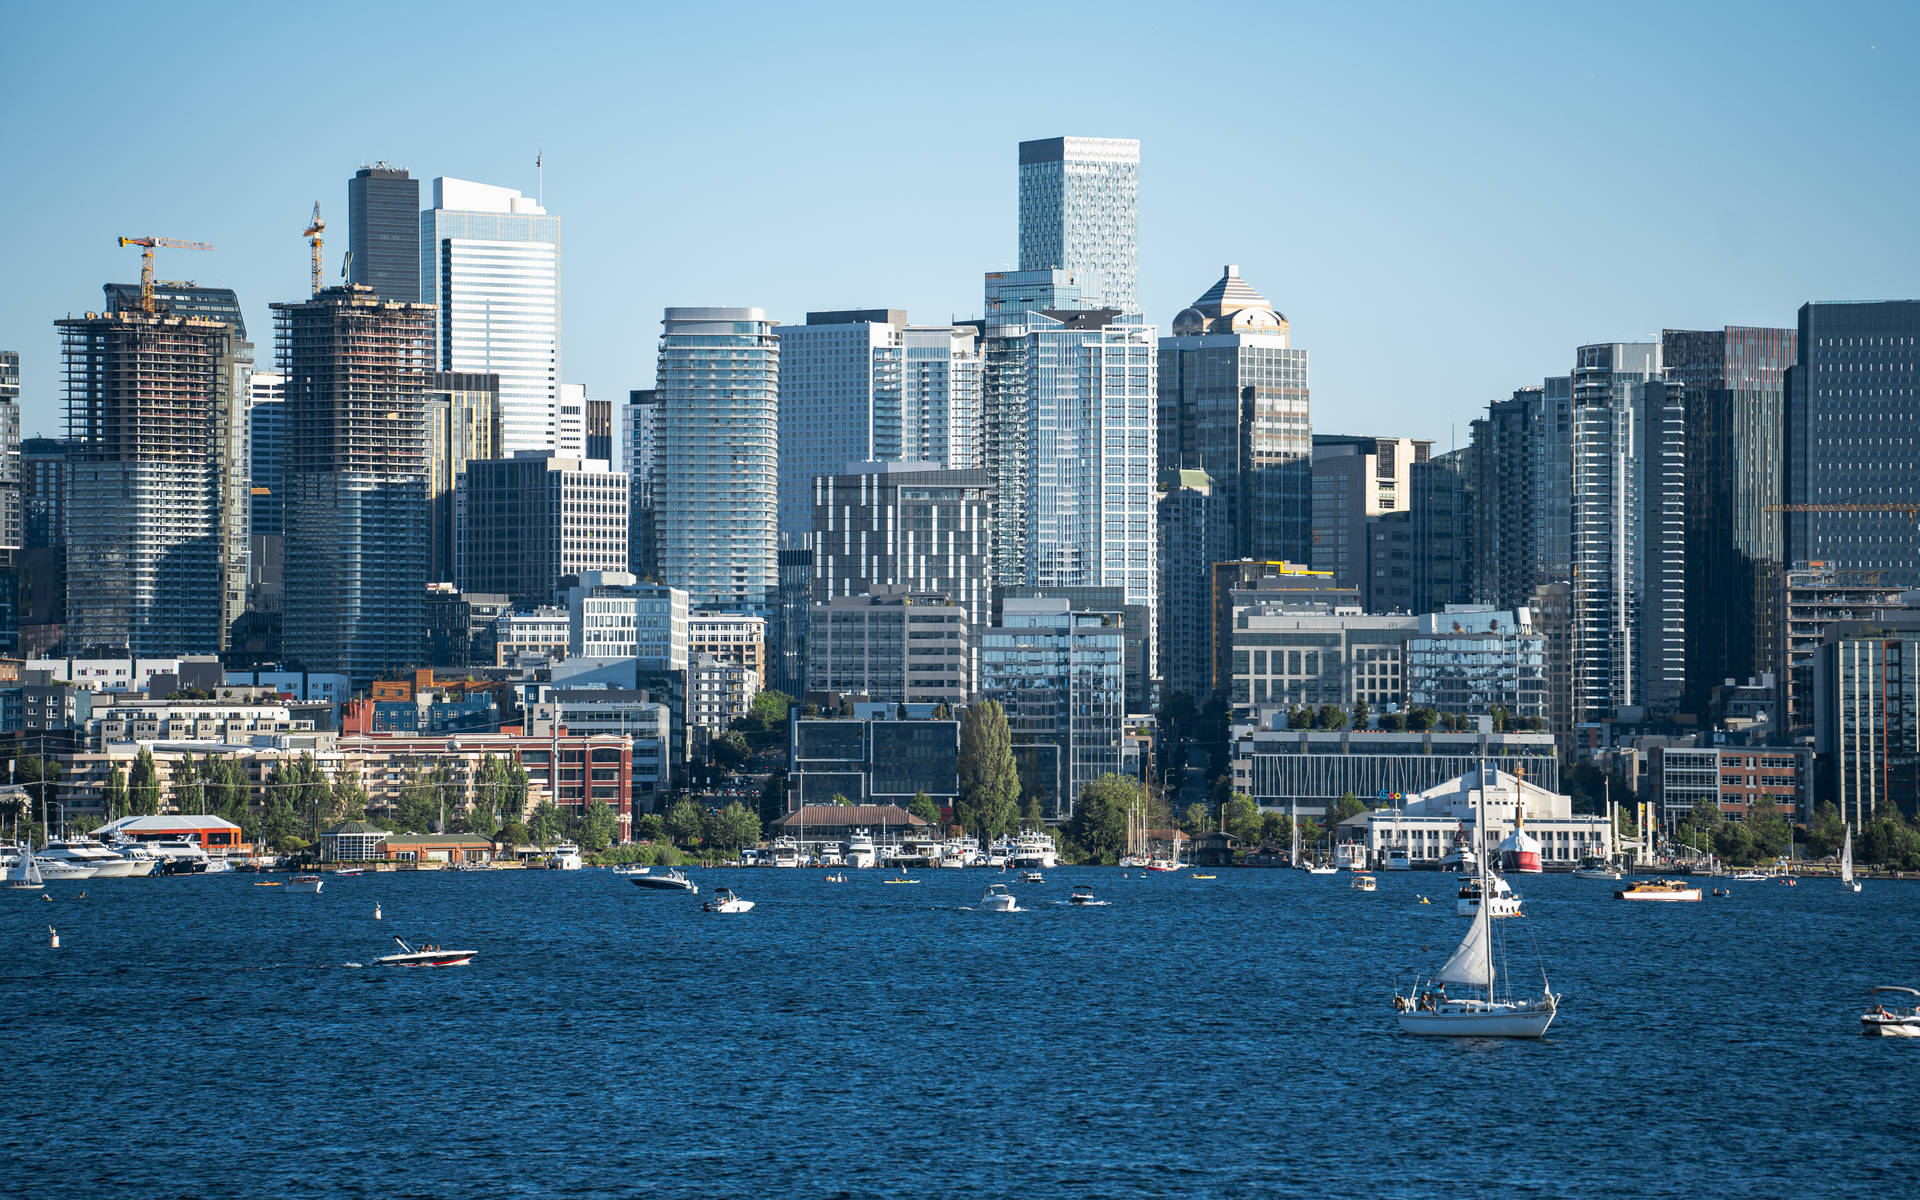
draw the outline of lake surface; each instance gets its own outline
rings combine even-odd
[[[1389,994],[1445,959],[1464,930],[1446,875],[1384,874],[1374,895],[1351,892],[1346,877],[1257,870],[1126,878],[1116,869],[1061,869],[1014,888],[1026,913],[963,912],[999,872],[920,872],[920,885],[889,885],[879,870],[829,885],[817,871],[695,871],[703,896],[644,892],[606,871],[371,875],[329,880],[321,896],[293,895],[240,875],[48,885],[55,902],[0,891],[0,990],[9,1032],[0,1099],[0,1158],[11,1195],[42,1196],[565,1195],[1469,1196],[1914,1195],[1920,1042],[1860,1038],[1856,1019],[1871,984],[1920,984],[1913,934],[1920,884],[1869,881],[1857,897],[1830,881],[1732,884],[1733,898],[1678,905],[1618,903],[1608,883],[1547,876],[1516,880],[1530,915],[1509,941],[1516,976],[1532,974],[1531,930],[1564,1005],[1544,1043],[1414,1039],[1396,1031]],[[407,971],[371,967],[394,935],[481,951],[467,968]],[[739,917],[698,911],[716,882],[758,903]],[[1108,907],[1066,907],[1078,882],[1092,883]]]

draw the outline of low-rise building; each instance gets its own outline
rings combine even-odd
[[[1497,863],[1500,843],[1518,830],[1538,843],[1542,867],[1549,869],[1572,869],[1585,857],[1610,858],[1615,844],[1607,816],[1572,813],[1572,798],[1504,771],[1477,768],[1394,801],[1390,805],[1357,815],[1342,823],[1337,836],[1341,844],[1364,843],[1369,863],[1380,864],[1390,851],[1405,851],[1413,867],[1437,867],[1452,849],[1456,840],[1478,829],[1490,862]]]
[[[1280,726],[1243,725],[1234,727],[1230,749],[1234,790],[1248,794],[1264,807],[1286,810],[1297,807],[1302,815],[1319,815],[1348,794],[1367,802],[1389,802],[1394,795],[1410,795],[1439,785],[1485,763],[1550,791],[1558,786],[1559,762],[1550,733],[1439,732],[1396,732],[1376,730],[1311,731],[1290,729]]]
[[[688,674],[687,724],[713,737],[724,733],[736,719],[745,714],[760,690],[760,677],[757,672],[737,662],[701,653],[693,659]]]
[[[1329,604],[1259,601],[1235,606],[1233,612],[1230,704],[1235,712],[1257,716],[1297,706],[1339,705],[1346,708],[1363,701],[1376,708],[1405,703],[1406,644],[1419,628],[1419,618],[1409,615],[1370,615]]]
[[[687,651],[690,658],[704,654],[737,664],[753,672],[757,679],[765,678],[766,660],[766,622],[764,617],[714,611],[694,611],[687,615]]]
[[[794,714],[790,718],[787,810],[796,811],[804,805],[831,805],[836,795],[856,803],[908,805],[921,792],[943,807],[952,804],[958,796],[959,720],[811,718]]]
[[[558,659],[567,656],[570,637],[570,624],[567,610],[556,606],[541,606],[528,611],[508,613],[500,617],[496,623],[496,665],[503,666],[513,665],[526,658]]]
[[[321,861],[354,863],[379,861],[384,857],[381,846],[391,833],[365,821],[349,821],[322,832],[319,843]]]
[[[618,734],[632,739],[632,784],[635,804],[651,812],[669,785],[676,761],[671,752],[671,711],[667,702],[646,690],[605,688],[568,689],[555,687],[546,689],[542,699],[529,707],[527,733],[536,738],[556,732],[587,735]]]
[[[252,847],[244,841],[244,832],[240,826],[217,816],[202,814],[160,814],[156,815],[122,817],[97,828],[92,835],[104,841],[121,839],[140,842],[183,841],[193,842],[211,854],[242,855],[249,853]]]
[[[1544,637],[1535,630],[1529,609],[1498,610],[1488,605],[1449,605],[1441,612],[1422,615],[1407,643],[1405,673],[1407,705],[1466,716],[1487,715],[1497,706],[1513,717],[1546,719],[1546,650]]]
[[[836,598],[812,605],[808,626],[806,679],[814,690],[866,695],[875,702],[898,704],[938,703],[963,706],[974,690],[969,610],[944,596],[888,591],[876,594]]]
[[[202,741],[248,744],[258,735],[314,731],[313,720],[296,716],[287,704],[217,701],[146,700],[123,695],[109,698],[105,707],[97,708],[87,725],[89,746],[99,751],[111,742],[167,742]]]
[[[1745,820],[1753,804],[1765,797],[1773,799],[1783,816],[1797,823],[1806,821],[1811,811],[1813,779],[1813,750],[1805,745],[1720,745],[1698,746],[1656,745],[1650,749],[1648,761],[1652,795],[1662,820],[1669,828],[1686,819],[1702,799],[1716,805],[1727,820]]]

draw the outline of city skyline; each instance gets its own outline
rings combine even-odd
[[[103,144],[106,99],[75,96],[21,132],[17,152],[63,189],[30,217],[24,190],[4,200],[17,228],[33,227],[0,308],[0,346],[22,352],[23,435],[58,432],[57,318],[95,308],[101,283],[136,279],[138,264],[113,238],[154,234],[213,242],[215,255],[160,255],[159,274],[237,290],[250,326],[268,328],[267,305],[307,295],[304,221],[316,197],[330,223],[324,275],[334,281],[346,245],[347,179],[382,158],[426,181],[444,175],[518,188],[565,216],[578,256],[567,278],[567,379],[600,397],[650,385],[657,313],[668,306],[751,305],[788,324],[812,310],[902,305],[917,325],[979,315],[978,273],[1016,265],[1016,142],[1065,135],[1140,140],[1140,292],[1145,320],[1164,330],[1203,274],[1237,261],[1315,350],[1315,394],[1347,417],[1336,431],[1425,437],[1450,450],[1489,401],[1562,369],[1570,346],[1656,339],[1660,329],[1787,325],[1803,301],[1909,295],[1920,251],[1897,207],[1912,185],[1911,130],[1863,126],[1854,116],[1909,102],[1918,21],[1894,6],[1858,6],[1808,30],[1721,20],[1730,9],[1659,13],[1659,39],[1641,38],[1629,17],[1596,31],[1545,19],[1484,39],[1476,21],[1413,11],[1236,19],[1233,49],[1200,25],[1155,25],[1155,9],[1127,10],[1078,61],[1060,66],[1039,99],[981,98],[977,69],[994,54],[994,21],[950,29],[949,61],[882,64],[850,84],[819,83],[841,59],[866,63],[879,34],[853,23],[816,56],[791,55],[794,16],[770,9],[723,41],[737,59],[718,119],[772,107],[810,132],[731,156],[672,118],[675,90],[706,61],[698,50],[628,86],[618,13],[567,14],[506,50],[421,14],[394,22],[395,39],[433,34],[444,51],[412,77],[416,92],[372,99],[343,88],[292,140],[280,107],[230,102],[339,65],[320,41],[279,38],[272,24],[224,24],[211,36],[155,31],[141,53],[171,65],[171,101],[142,140]],[[568,63],[486,122],[426,121],[442,85],[476,64]],[[1192,81],[1218,72],[1285,112],[1284,128],[1261,147],[1190,121]],[[99,51],[68,16],[47,13],[21,31],[21,87],[49,91],[79,53]],[[1574,184],[1585,142],[1631,133],[1660,203],[1621,203],[1626,191]],[[973,123],[921,142],[810,119],[845,104],[850,88],[889,95],[889,120],[905,124],[966,109]],[[216,161],[179,153],[179,133],[218,111],[230,147],[274,145],[271,174],[238,150]],[[678,12],[648,22],[653,38],[693,47],[722,44],[707,15]],[[1742,63],[1780,60],[1790,49],[1800,87],[1785,89]],[[1816,146],[1804,172],[1743,146]],[[1025,13],[1036,39],[1070,17]],[[1281,67],[1260,48],[1283,33],[1290,50]],[[1133,69],[1117,104],[1115,61]],[[277,54],[246,56],[255,40]]]

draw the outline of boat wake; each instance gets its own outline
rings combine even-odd
[[[1110,907],[1112,902],[1104,900],[1081,901],[1077,902],[1068,900],[1054,900],[1049,903],[1060,906],[1081,907]]]

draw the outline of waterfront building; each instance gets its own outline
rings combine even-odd
[[[1779,574],[1784,567],[1784,522],[1776,507],[1785,501],[1785,375],[1795,360],[1797,331],[1779,328],[1727,327],[1708,331],[1663,330],[1662,361],[1666,378],[1685,385],[1685,708],[1692,713],[1704,713],[1712,688],[1729,678],[1743,679],[1782,669],[1775,657],[1778,646]]]
[[[424,662],[424,587],[429,571],[426,440],[426,391],[432,352],[433,311],[428,306],[378,300],[368,288],[351,285],[324,289],[308,301],[273,304],[287,399],[287,479],[284,643],[288,659],[307,670],[340,671],[359,681]]]
[[[1131,139],[1056,137],[1019,143],[1019,265],[1020,271],[1065,270],[1080,282],[1088,306],[1110,308],[1126,314],[1137,313],[1139,141]]]
[[[1049,819],[1066,820],[1082,788],[1103,774],[1120,770],[1125,692],[1123,629],[1120,613],[1074,612],[1068,600],[1007,598],[998,624],[983,636],[981,693],[1003,705],[1022,778],[1023,795],[1037,798]]]
[[[592,571],[626,571],[628,483],[624,475],[610,471],[604,461],[558,458],[550,451],[520,452],[508,459],[477,460],[467,463],[460,535],[459,583],[463,590],[505,593],[516,605],[531,606],[554,601],[566,577]]]
[[[502,453],[558,449],[561,370],[561,221],[515,189],[444,177],[433,180],[432,207],[419,214],[419,302],[435,306],[435,366],[438,370],[499,375]]]
[[[1728,820],[1747,820],[1753,805],[1764,797],[1773,800],[1784,818],[1803,825],[1813,812],[1814,750],[1806,745],[1727,745],[1693,746],[1667,745],[1651,747],[1648,758],[1648,776],[1656,809],[1664,826],[1670,829],[1687,820],[1696,804],[1703,800],[1715,805]]]
[[[1869,622],[1848,622],[1830,626],[1815,659],[1813,685],[1814,744],[1827,776],[1820,793],[1835,800],[1844,819],[1855,827],[1893,813],[1911,819],[1920,813],[1920,612],[1887,612]]]
[[[1026,491],[1028,472],[1028,326],[1034,313],[1077,311],[1086,306],[1081,289],[1069,271],[1050,270],[987,273],[985,277],[985,316],[982,322],[982,466],[989,472],[994,488],[993,560],[996,585],[1016,584],[1024,580],[1024,549],[1026,542]]]
[[[814,605],[809,624],[807,678],[810,690],[862,695],[875,703],[965,705],[973,691],[974,626],[967,609],[943,595],[881,589],[869,594],[835,597]]]
[[[1784,562],[1821,561],[1839,572],[1881,572],[1881,582],[1920,587],[1920,529],[1911,511],[1920,474],[1920,441],[1912,433],[1920,423],[1920,299],[1863,303],[1810,303],[1800,308],[1795,362],[1787,384],[1787,503],[1831,508],[1788,513]]]
[[[1278,714],[1271,722],[1234,725],[1229,750],[1234,790],[1250,795],[1260,806],[1285,810],[1296,805],[1303,816],[1322,816],[1348,794],[1375,804],[1394,804],[1393,796],[1410,796],[1477,769],[1482,763],[1551,791],[1558,787],[1559,761],[1552,736],[1543,733],[1441,732],[1397,732],[1377,730],[1312,731],[1287,729]]]
[[[1288,321],[1228,264],[1220,280],[1173,320],[1172,336],[1159,339],[1157,448],[1159,473],[1196,469],[1208,475],[1233,543],[1221,558],[1306,561],[1311,551],[1313,449],[1310,422],[1307,351],[1290,346]]]
[[[876,718],[828,718],[794,717],[789,726],[789,772],[786,808],[789,814],[808,812],[808,836],[829,836],[822,814],[814,806],[833,806],[837,795],[857,806],[878,805],[898,806],[856,823],[879,841],[925,825],[917,818],[907,819],[906,807],[922,791],[938,805],[949,806],[958,798],[958,764],[961,721],[954,719],[895,719],[892,714]],[[793,818],[787,825],[790,830],[799,822]],[[844,807],[834,810],[845,818]]]
[[[657,391],[649,390],[631,390],[623,416],[623,457],[621,465],[629,480],[629,570],[644,580],[655,578],[657,571],[657,546],[654,506],[656,458]]]
[[[1906,588],[1886,582],[1879,572],[1841,572],[1821,562],[1799,564],[1783,573],[1776,657],[1783,669],[1776,677],[1778,692],[1774,725],[1784,733],[1799,733],[1813,729],[1812,695],[1814,662],[1829,627],[1845,622],[1872,619],[1879,610],[1901,606]]]
[[[694,605],[764,616],[776,594],[779,482],[778,440],[780,351],[774,325],[760,308],[671,308],[666,311],[657,367],[658,453],[654,491],[660,581],[685,589]]]
[[[228,321],[134,309],[59,320],[67,380],[67,437],[62,518],[66,537],[67,640],[76,647],[116,647],[135,654],[216,653],[226,648],[229,627],[244,609],[247,580],[246,398],[242,334]]]
[[[1608,817],[1573,813],[1571,797],[1489,764],[1472,768],[1458,776],[1408,795],[1389,808],[1376,809],[1342,822],[1337,841],[1364,843],[1369,863],[1384,863],[1388,852],[1405,852],[1411,865],[1437,867],[1463,831],[1479,830],[1483,848],[1490,860],[1498,859],[1498,847],[1506,838],[1520,832],[1539,843],[1542,866],[1569,870],[1587,858],[1610,859],[1616,847]]]
[[[1497,610],[1485,605],[1448,605],[1440,612],[1422,614],[1406,645],[1405,682],[1407,705],[1464,716],[1490,715],[1497,705],[1510,718],[1546,718],[1546,639],[1535,629],[1529,609]]]
[[[383,160],[360,168],[348,182],[349,235],[348,282],[369,287],[379,300],[409,303],[420,299],[421,261],[421,211],[419,183],[406,169],[394,167]]]
[[[573,657],[592,659],[635,659],[640,670],[683,671],[688,667],[690,648],[690,617],[686,591],[650,583],[642,583],[629,573],[614,571],[589,571],[581,574],[576,584],[566,590],[567,632],[566,652]]]
[[[430,579],[449,583],[459,578],[460,492],[469,463],[502,457],[498,375],[435,371],[428,378],[426,401],[427,442],[427,492],[430,509]]]

